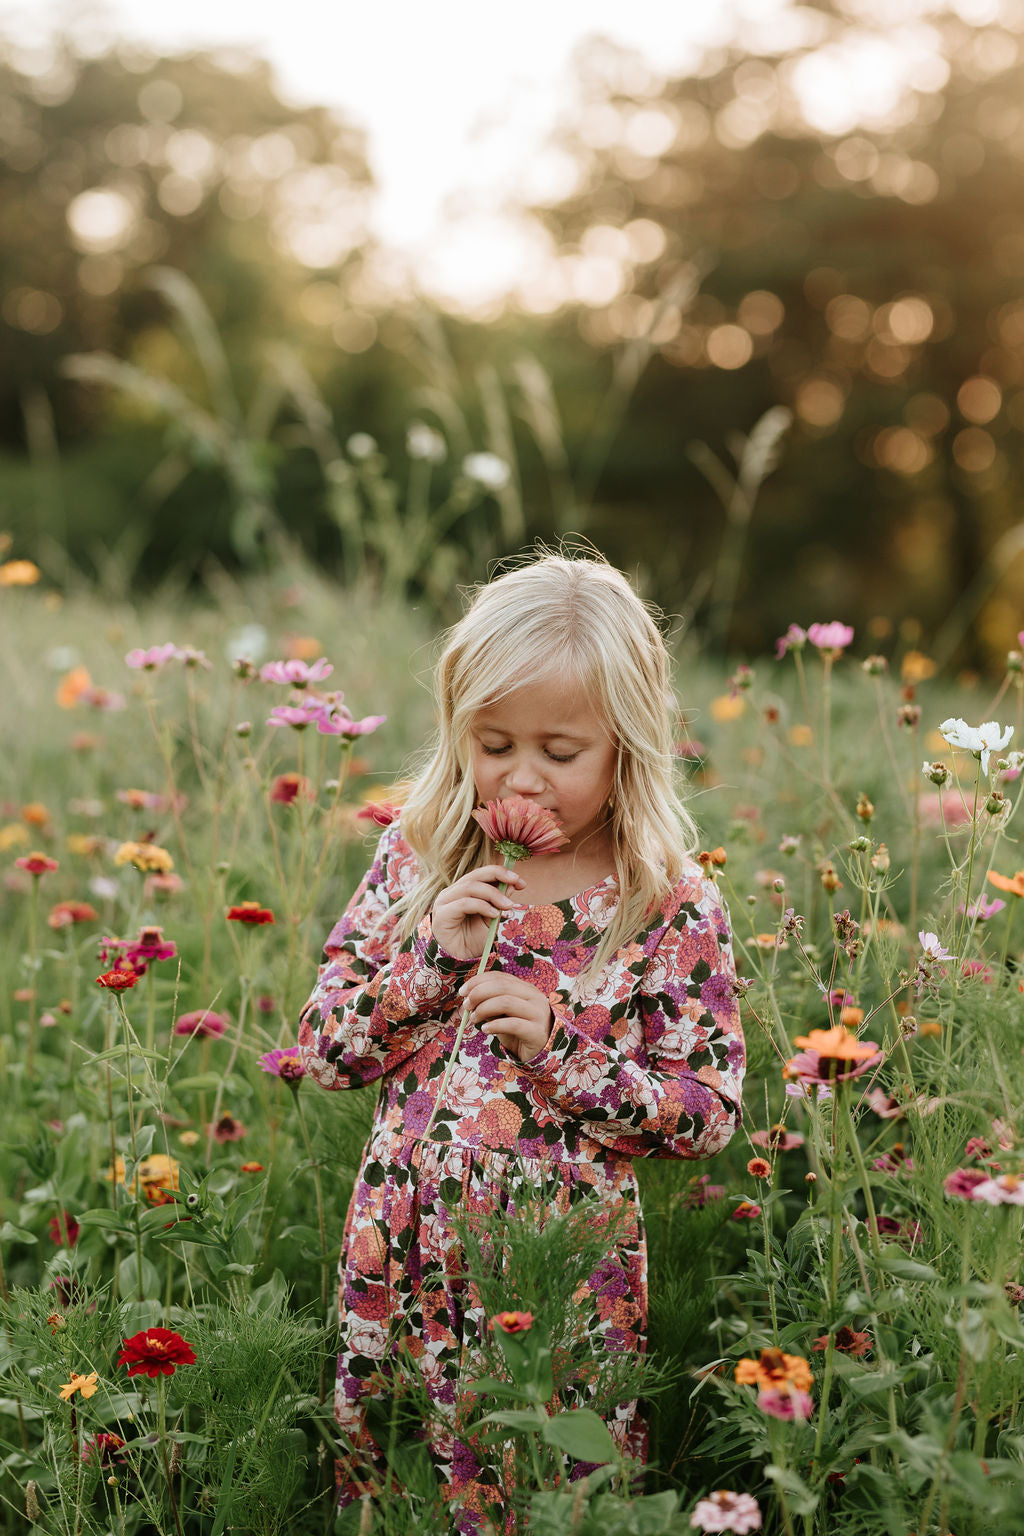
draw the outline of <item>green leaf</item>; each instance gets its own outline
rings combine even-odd
[[[561,1412],[549,1418],[542,1432],[544,1441],[566,1452],[577,1460],[600,1463],[610,1462],[617,1458],[617,1450],[605,1422],[591,1409],[575,1409]]]
[[[104,1230],[114,1231],[123,1234],[133,1234],[135,1225],[119,1212],[96,1207],[83,1213],[77,1218],[80,1228],[95,1227]]]
[[[882,1248],[876,1260],[880,1268],[904,1280],[937,1281],[942,1277],[932,1266],[908,1258],[903,1250],[895,1244],[889,1244]]]
[[[774,1465],[770,1465],[765,1468],[766,1476],[785,1491],[790,1513],[800,1516],[812,1516],[819,1503],[819,1496],[811,1491],[795,1471]]]
[[[5,1221],[0,1229],[0,1241],[11,1241],[26,1244],[35,1244],[38,1240],[37,1236],[25,1229],[15,1226],[9,1221]]]
[[[521,1400],[523,1394],[518,1388],[492,1377],[483,1377],[468,1383],[468,1390],[475,1393],[507,1398],[511,1400]]]
[[[489,1425],[513,1429],[518,1431],[535,1433],[541,1430],[543,1426],[536,1413],[524,1410],[508,1410],[489,1414],[475,1424],[474,1429]]]

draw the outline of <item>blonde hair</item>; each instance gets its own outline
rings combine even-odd
[[[476,800],[471,764],[470,723],[480,710],[530,682],[568,672],[599,715],[617,749],[611,819],[619,901],[587,972],[595,974],[617,949],[638,935],[650,920],[651,911],[674,884],[697,844],[697,830],[676,792],[672,732],[675,703],[670,691],[668,653],[655,619],[621,573],[601,558],[544,553],[480,586],[464,617],[447,633],[436,675],[439,732],[401,810],[401,831],[419,861],[420,879],[394,910],[401,940],[410,937],[441,891],[482,861],[487,851],[485,835],[471,816]]]

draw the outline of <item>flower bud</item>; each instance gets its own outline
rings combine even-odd
[[[771,884],[771,890],[776,894],[781,894],[786,890],[785,881],[781,876],[775,878]]]
[[[884,873],[889,870],[891,861],[887,846],[884,842],[879,844],[870,861],[872,869],[878,873]]]
[[[885,674],[888,670],[888,662],[884,656],[873,654],[864,659],[861,664],[862,670],[869,676],[879,676]]]
[[[804,1182],[808,1184],[813,1184],[817,1182],[817,1174],[813,1171],[808,1171],[804,1177]]]
[[[1015,674],[1021,674],[1024,670],[1024,654],[1018,650],[1010,650],[1007,655],[1006,660],[1006,669],[1008,673]]]
[[[736,691],[745,691],[750,689],[754,680],[754,672],[750,667],[741,663],[730,678],[730,687]]]
[[[945,763],[937,761],[930,763],[926,761],[922,766],[922,772],[929,781],[939,787],[944,787],[950,780],[952,776],[951,771]]]
[[[899,727],[916,728],[920,720],[921,710],[920,705],[907,703],[900,706],[897,712],[897,723]]]
[[[757,899],[755,895],[751,894],[745,898],[747,906],[754,907],[756,904]]]
[[[993,790],[989,795],[985,802],[984,809],[990,815],[994,816],[999,814],[1007,804],[1007,797],[997,790]]]
[[[869,852],[872,846],[870,838],[862,835],[853,839],[848,845],[849,851],[858,854],[863,854]]]
[[[832,863],[827,862],[821,872],[820,877],[823,889],[830,894],[841,888],[842,883]]]
[[[872,820],[875,810],[875,806],[863,791],[858,796],[856,807],[856,813],[859,819],[866,824]]]
[[[248,721],[244,721],[237,724],[235,730],[236,736],[242,739],[248,738],[252,732],[252,724]]]
[[[243,657],[239,657],[234,660],[233,665],[233,669],[235,676],[244,681],[251,680],[257,676],[257,668],[253,662],[247,658]]]

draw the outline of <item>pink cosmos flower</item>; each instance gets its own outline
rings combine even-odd
[[[310,684],[324,680],[332,674],[334,669],[324,656],[310,664],[296,659],[270,662],[261,667],[259,675],[263,681],[289,685],[297,689],[304,689]]]
[[[386,827],[392,824],[400,814],[400,806],[388,801],[369,802],[356,813],[356,819],[370,821],[380,827]]]
[[[515,796],[505,799],[487,802],[486,807],[476,809],[471,814],[504,858],[518,860],[556,852],[570,840],[563,834],[555,817],[545,808],[521,796]]]
[[[704,1532],[731,1532],[738,1536],[762,1529],[762,1517],[757,1501],[749,1494],[718,1490],[699,1501],[691,1514],[690,1523],[692,1527]]]
[[[323,702],[312,696],[294,704],[277,706],[272,709],[267,725],[275,727],[289,727],[300,730],[319,722],[323,711]]]
[[[227,1018],[207,1009],[199,1009],[180,1015],[173,1027],[173,1034],[195,1036],[202,1038],[217,1038],[224,1034],[228,1022]]]
[[[803,1146],[805,1139],[802,1134],[788,1131],[782,1124],[775,1124],[770,1129],[753,1132],[750,1137],[751,1143],[754,1145],[779,1151],[787,1151]]]
[[[933,961],[948,960],[953,958],[948,950],[944,947],[936,934],[930,931],[919,931],[918,936],[922,949],[924,957]]]
[[[813,1401],[809,1394],[790,1383],[785,1383],[778,1386],[766,1388],[759,1392],[757,1399],[758,1407],[769,1416],[788,1421],[809,1419],[813,1412]]]
[[[982,895],[967,907],[961,902],[958,907],[958,915],[966,915],[968,919],[983,922],[988,920],[994,916],[1000,911],[1005,909],[1006,903],[998,899],[988,900]]]
[[[790,623],[785,635],[778,638],[776,642],[776,659],[781,659],[790,650],[799,651],[803,649],[808,639],[808,632],[795,623]]]
[[[968,1200],[974,1200],[979,1185],[990,1182],[989,1174],[982,1168],[961,1168],[951,1171],[942,1183],[946,1196]]]
[[[160,669],[172,660],[182,659],[183,652],[174,644],[169,642],[162,645],[154,646],[147,649],[134,648],[125,655],[125,663],[132,669],[152,671]]]
[[[340,701],[340,695],[337,700],[328,702],[322,709],[316,723],[319,734],[340,736],[348,739],[371,733],[387,720],[385,715],[372,715],[356,721],[348,710]]]
[[[804,1048],[786,1063],[782,1073],[785,1078],[798,1081],[807,1086],[824,1083],[843,1082],[861,1075],[879,1064],[882,1059],[882,1054],[876,1042],[859,1039],[842,1025],[837,1025],[828,1030],[812,1029],[808,1035],[795,1037],[795,1044]]]
[[[845,648],[851,644],[854,637],[854,628],[839,621],[832,621],[828,623],[813,623],[808,627],[807,638],[821,653],[834,659],[840,656]]]

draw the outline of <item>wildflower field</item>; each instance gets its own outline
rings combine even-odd
[[[449,1522],[421,1442],[425,1398],[410,1358],[375,1431],[387,1446],[395,1484],[376,1506],[333,1508],[334,1273],[350,1187],[373,1108],[370,1093],[314,1093],[294,1058],[294,1032],[327,932],[353,889],[430,723],[431,624],[407,605],[333,587],[299,563],[237,587],[225,577],[212,606],[166,588],[144,606],[14,580],[0,592],[4,658],[0,1035],[0,1500],[4,1530],[74,1533],[446,1532]],[[894,640],[869,642],[826,616],[730,674],[679,638],[679,759],[705,839],[701,856],[731,907],[750,1063],[743,1130],[712,1164],[650,1160],[639,1167],[652,1268],[649,1362],[587,1357],[573,1326],[574,1298],[607,1241],[574,1215],[545,1223],[543,1208],[467,1238],[470,1274],[496,1324],[474,1385],[482,1434],[503,1443],[516,1531],[584,1536],[758,1530],[790,1536],[1019,1536],[1024,1527],[1022,1172],[1024,861],[1020,846],[1022,659],[1011,650],[1004,675],[952,679]],[[641,1387],[652,1434],[644,1476],[607,1458],[600,1423],[558,1411],[557,1384],[585,1372],[598,1412]]]

